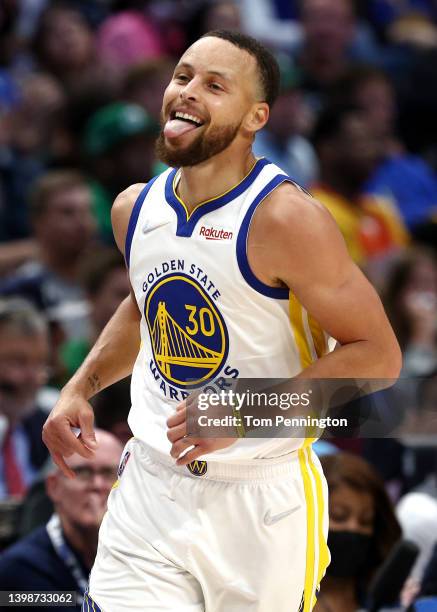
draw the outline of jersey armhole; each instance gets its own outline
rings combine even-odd
[[[289,300],[289,289],[281,287],[273,287],[265,284],[256,277],[249,265],[247,254],[247,243],[249,231],[252,219],[258,205],[275,189],[284,182],[290,182],[295,184],[290,177],[284,174],[278,174],[264,187],[256,197],[246,212],[240,227],[236,243],[236,252],[238,265],[241,273],[246,282],[256,291],[267,297],[278,299]]]
[[[131,247],[134,234],[136,227],[143,203],[153,184],[159,175],[151,179],[143,188],[137,198],[132,209],[131,214],[129,220],[125,243],[125,260],[128,269],[130,265],[130,259]]]

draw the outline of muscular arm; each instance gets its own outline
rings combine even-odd
[[[131,374],[140,345],[140,333],[139,328],[140,316],[135,297],[131,288],[130,294],[123,300],[110,320],[105,327],[82,365],[63,390],[67,393],[79,393],[88,400],[99,391],[104,388]],[[114,236],[119,249],[124,256],[125,242],[128,224],[133,205],[143,185],[133,185],[118,196],[113,205],[111,213]],[[124,359],[119,359],[122,354]]]
[[[333,219],[323,206],[291,185],[285,184],[280,187],[261,205],[254,218],[249,237],[248,250],[249,262],[253,271],[263,282],[272,285],[289,287],[302,305],[340,345],[335,351],[323,357],[305,369],[302,375],[307,378],[397,378],[401,365],[401,355],[397,341],[375,290],[348,255],[344,241]]]
[[[284,184],[275,191],[258,207],[251,225],[248,242],[248,258],[252,271],[265,285],[289,287],[302,305],[340,345],[336,350],[320,358],[302,372],[300,378],[369,378],[390,379],[397,378],[401,365],[400,349],[376,292],[350,258],[343,239],[331,215],[318,203],[289,184]],[[168,437],[172,444],[171,454],[179,464],[185,464],[205,454],[232,444],[236,438],[199,438],[185,437],[187,412],[185,402],[178,407],[178,412],[168,420]],[[180,458],[181,453],[194,444],[194,448]],[[281,392],[282,388],[275,387],[275,392]],[[286,382],[284,390],[290,391]]]
[[[56,464],[69,476],[74,476],[63,459],[76,452],[89,458],[96,444],[93,428],[93,412],[88,400],[102,389],[129,375],[132,371],[140,344],[140,332],[139,327],[140,315],[132,289],[130,295],[124,299],[103,330],[81,367],[63,389],[59,400],[47,419],[43,429],[43,440],[49,449]],[[115,239],[118,247],[123,254],[128,223],[133,205],[143,185],[135,185],[122,192],[115,200],[111,214]],[[81,434],[78,439],[72,431],[72,427],[80,428]]]

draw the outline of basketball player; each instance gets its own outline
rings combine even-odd
[[[177,612],[309,612],[315,603],[317,589],[328,563],[326,485],[309,439],[223,439],[186,437],[184,398],[207,382],[221,387],[229,378],[296,377],[304,370],[306,377],[397,377],[400,366],[399,349],[380,302],[371,286],[352,262],[330,214],[266,159],[255,159],[251,149],[255,133],[266,125],[278,88],[278,68],[272,56],[252,38],[219,30],[203,36],[184,53],[163,96],[162,129],[156,151],[171,168],[145,185],[134,185],[118,196],[112,210],[114,235],[127,263],[132,290],[101,335],[80,370],[65,387],[44,428],[44,439],[60,469],[72,477],[64,458],[75,452],[90,457],[95,447],[92,410],[88,401],[95,392],[132,373],[132,406],[128,421],[135,437],[127,444],[99,537],[99,546],[84,609],[123,612],[138,610]],[[341,347],[330,353],[331,337],[338,341]],[[71,428],[81,428],[79,439]]]

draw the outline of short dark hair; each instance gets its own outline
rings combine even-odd
[[[255,39],[242,33],[224,30],[213,30],[204,34],[201,38],[210,37],[214,37],[222,39],[247,52],[254,57],[257,63],[264,100],[271,108],[279,94],[280,74],[278,63],[272,53],[265,47]]]
[[[29,205],[30,218],[34,221],[43,216],[49,208],[51,198],[59,193],[65,190],[78,187],[83,187],[87,188],[88,184],[85,176],[75,169],[58,169],[48,171],[37,180],[30,194]]]
[[[333,83],[328,92],[329,106],[338,106],[347,104],[352,105],[357,104],[357,94],[362,86],[370,82],[383,82],[393,88],[393,84],[388,74],[383,70],[374,66],[366,64],[355,64]]]
[[[320,114],[313,129],[311,137],[312,142],[316,149],[323,143],[333,140],[339,136],[343,128],[345,120],[352,116],[363,116],[363,111],[358,106],[351,104],[340,104],[326,107]]]

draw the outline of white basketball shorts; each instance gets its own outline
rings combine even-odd
[[[262,460],[260,465],[234,465],[197,461],[188,468],[175,466],[173,458],[164,459],[139,440],[131,439],[126,446],[120,466],[122,472],[109,497],[108,508],[100,529],[98,550],[83,608],[87,612],[282,612],[311,612],[316,600],[316,592],[330,559],[327,544],[327,486],[319,462],[310,446],[294,453],[284,462]]]

